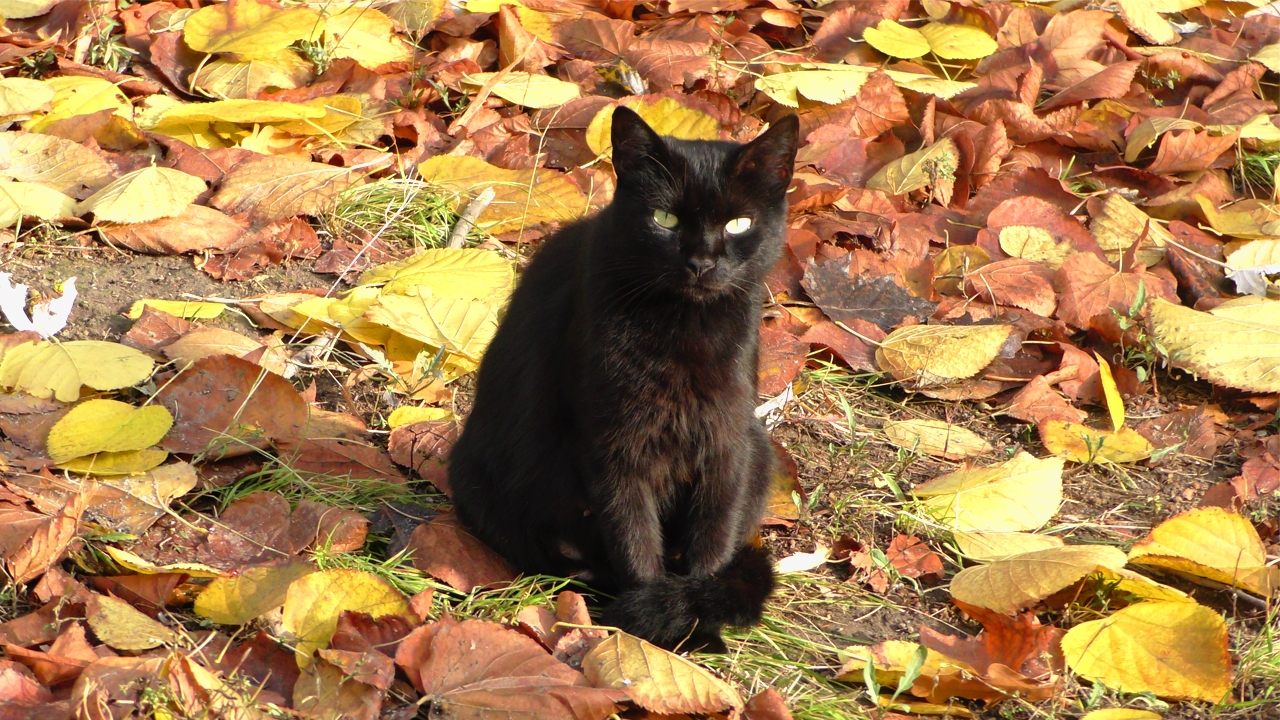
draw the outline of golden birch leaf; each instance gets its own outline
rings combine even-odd
[[[1269,393],[1280,392],[1280,326],[1202,312],[1152,297],[1148,304],[1153,335],[1166,352],[1172,365],[1202,377],[1216,384],[1254,392]]]
[[[929,186],[934,185],[941,181],[954,179],[955,173],[959,166],[959,152],[954,142],[949,138],[944,138],[934,144],[889,163],[880,169],[866,184],[867,189],[879,190],[891,195],[901,195]]]
[[[1129,29],[1147,41],[1159,45],[1171,45],[1180,41],[1182,37],[1171,23],[1159,14],[1150,0],[1116,0],[1120,16]]]
[[[911,383],[918,388],[945,386],[974,376],[992,362],[1012,333],[1012,327],[1007,325],[956,326],[944,325],[914,325],[895,330],[882,341],[876,352],[877,365],[900,381]]]
[[[313,650],[327,647],[336,629],[339,615],[345,611],[365,613],[375,618],[388,615],[401,615],[416,623],[418,617],[411,611],[406,597],[383,579],[365,571],[338,569],[309,574],[296,580],[289,585],[283,605],[283,627],[297,639],[296,656],[300,668],[311,665]]]
[[[325,28],[325,20],[318,12],[305,8],[283,9],[254,0],[237,1],[206,6],[198,10],[187,18],[183,27],[183,39],[192,50],[208,53],[232,53],[243,59],[268,58],[298,41],[315,41]]]
[[[755,81],[755,88],[767,94],[776,101],[789,107],[798,108],[801,95],[808,100],[835,105],[855,96],[871,74],[868,69],[850,65],[848,70],[805,70],[775,74],[763,77]]]
[[[1131,562],[1168,568],[1246,589],[1264,596],[1271,596],[1280,585],[1280,568],[1268,567],[1265,547],[1252,523],[1244,517],[1225,509],[1211,506],[1194,509],[1177,515],[1154,528],[1149,536],[1132,546],[1129,556]]]
[[[81,186],[94,191],[110,182],[114,171],[102,157],[79,144],[60,137],[28,133],[0,132],[0,180],[10,180],[40,184],[72,196],[79,196]]]
[[[954,577],[950,586],[951,595],[961,602],[1010,614],[1031,606],[1043,599],[1075,583],[1100,567],[1112,569],[1123,567],[1126,561],[1124,552],[1114,547],[1098,545],[1074,545],[1036,550],[996,560],[988,564],[965,568]]]
[[[953,531],[952,536],[959,551],[968,558],[978,562],[988,562],[1018,554],[1064,546],[1062,539],[1056,536],[1024,532],[980,531]]]
[[[514,281],[514,269],[511,262],[491,251],[476,249],[427,249],[405,259],[373,267],[363,273],[357,283],[362,286],[383,285],[383,292],[393,294],[405,294],[415,287],[428,287],[433,294],[472,300],[501,302],[510,294]]]
[[[581,96],[581,91],[578,85],[544,75],[512,71],[495,83],[491,90],[492,94],[516,105],[538,109],[558,107]],[[473,85],[483,85],[497,73],[478,73],[465,76],[464,80]]]
[[[1061,642],[1068,667],[1085,679],[1103,682],[1109,687],[1127,693],[1149,692],[1166,699],[1218,702],[1231,690],[1231,664],[1226,626],[1221,616],[1212,609],[1194,603],[1178,602],[1143,602],[1123,609],[1104,619],[1083,623],[1069,630]]]
[[[57,464],[58,468],[69,472],[100,477],[109,476],[124,476],[147,472],[160,466],[168,457],[168,452],[157,447],[147,447],[142,449],[113,452],[101,452],[76,458]]]
[[[294,103],[249,99],[239,99],[200,103],[185,103],[168,108],[156,119],[151,129],[166,134],[170,131],[201,123],[216,123],[221,122],[247,125],[277,123],[309,119],[316,120],[324,117],[326,113],[323,107]]]
[[[500,168],[474,157],[439,155],[419,164],[419,173],[424,181],[460,195],[473,196],[490,187],[496,196],[479,219],[479,225],[493,234],[550,221],[561,222],[578,218],[588,210],[587,199],[579,189],[562,174],[551,169],[529,170],[513,170]]]
[[[57,0],[0,0],[0,16],[10,20],[24,19],[39,16],[48,12],[57,4]]]
[[[884,431],[889,441],[897,446],[952,460],[988,453],[993,450],[992,446],[970,430],[938,420],[917,420],[887,421],[884,426]]]
[[[940,58],[956,60],[973,60],[983,58],[995,52],[999,45],[982,29],[969,25],[959,25],[930,22],[919,29],[920,34],[926,38],[931,51]]]
[[[325,35],[335,44],[329,51],[332,58],[350,58],[360,63],[363,67],[372,69],[384,64],[394,62],[407,62],[413,59],[413,47],[396,33],[392,20],[379,10],[362,6],[348,6],[335,11],[327,10],[325,14]]]
[[[711,713],[729,710],[741,711],[743,703],[735,689],[701,667],[680,656],[657,647],[637,637],[621,632],[615,632],[589,652],[582,662],[583,673],[592,686],[625,690],[632,701],[650,712],[664,714],[689,713]]]
[[[669,97],[635,99],[624,100],[621,104],[635,111],[658,134],[686,140],[710,140],[719,139],[719,124],[713,117],[699,110],[690,108]],[[586,135],[589,148],[598,155],[611,154],[611,134],[613,106],[607,106],[598,112],[588,125]]]
[[[1101,355],[1094,352],[1099,368],[1099,383],[1102,387],[1105,401],[1115,431],[1120,431],[1125,421],[1125,412],[1123,402],[1109,364]]]
[[[0,229],[15,226],[23,217],[34,217],[47,220],[73,216],[75,212],[75,200],[60,192],[46,186],[30,183],[0,181]]]
[[[0,386],[23,391],[40,398],[55,397],[62,402],[70,402],[79,398],[82,385],[98,390],[114,390],[135,385],[150,377],[155,362],[144,353],[120,344],[100,341],[71,341],[54,344],[40,341],[10,347],[0,355]]]
[[[204,180],[177,170],[154,166],[127,173],[76,205],[75,213],[81,215],[93,212],[95,220],[118,223],[141,223],[179,215],[202,193],[207,189]]]
[[[1062,501],[1062,474],[1064,462],[1061,458],[1038,459],[1024,452],[1000,465],[962,470],[936,478],[915,487],[912,494],[922,499],[925,509],[945,527],[954,531],[996,531],[1011,532],[1033,530],[1042,526],[1056,513]]]
[[[222,577],[214,579],[196,599],[193,608],[197,614],[219,624],[230,625],[242,625],[283,605],[292,582],[317,571],[311,563],[301,558],[293,557],[284,560],[260,564],[245,568],[233,577]]]
[[[432,296],[428,291],[412,295],[384,294],[376,305],[366,312],[365,317],[404,335],[469,359],[478,361],[497,331],[497,312],[493,306],[479,301],[469,301],[447,296]]]
[[[317,98],[298,104],[307,107],[321,110],[325,113],[319,118],[312,118],[276,124],[281,131],[300,136],[331,136],[336,135],[348,127],[364,119],[364,109],[360,99],[354,96],[341,94]]]
[[[904,26],[891,19],[881,19],[876,27],[869,27],[864,30],[863,39],[874,48],[889,56],[907,59],[922,57],[931,50],[930,41],[918,30]]]
[[[1226,301],[1210,310],[1210,314],[1214,316],[1248,321],[1266,325],[1280,326],[1280,301],[1250,295]]]
[[[49,112],[53,109],[51,104],[56,94],[54,87],[42,81],[18,77],[0,78],[0,118],[8,121],[25,119],[38,112]]]
[[[141,651],[176,642],[177,637],[173,631],[136,609],[127,602],[112,596],[94,594],[86,604],[87,622],[94,633],[103,643],[115,649],[129,651]]]
[[[292,89],[308,85],[315,78],[315,66],[290,50],[283,50],[269,57],[247,60],[237,60],[217,58],[200,67],[195,77],[194,84],[196,88],[216,97],[224,99],[252,99],[267,88]]]
[[[138,407],[111,399],[91,399],[76,405],[50,429],[47,443],[49,456],[56,464],[99,452],[115,452],[137,450],[155,445],[166,435],[173,423],[173,417],[166,408],[156,405]]]
[[[1110,193],[1106,197],[1097,216],[1093,218],[1089,229],[1110,262],[1118,263],[1124,254],[1135,242],[1141,242],[1136,253],[1137,260],[1148,266],[1154,265],[1164,257],[1165,249],[1173,237],[1170,232],[1118,193]]]
[[[1077,423],[1059,420],[1049,420],[1038,426],[1042,442],[1051,453],[1079,463],[1085,463],[1099,461],[1117,463],[1129,463],[1144,460],[1151,456],[1153,448],[1147,439],[1131,429],[1124,428],[1114,431],[1099,430]]]
[[[420,407],[404,405],[393,410],[387,419],[387,424],[390,429],[420,422],[452,421],[453,413],[447,409],[435,407]]]
[[[23,127],[30,132],[41,132],[54,122],[77,116],[90,114],[110,108],[114,113],[128,120],[133,119],[133,106],[121,90],[114,84],[102,78],[69,75],[49,79],[45,81],[55,92],[49,112],[34,118]]]

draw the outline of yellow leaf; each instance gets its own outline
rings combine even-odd
[[[197,577],[214,578],[224,576],[224,572],[213,567],[197,563],[173,563],[165,565],[156,565],[128,551],[108,545],[102,548],[116,563],[125,568],[134,572],[147,575],[174,573],[182,573]]]
[[[891,443],[897,446],[955,460],[970,456],[989,453],[993,449],[991,445],[971,431],[959,426],[936,420],[887,421],[884,426],[884,432]]]
[[[800,96],[813,101],[829,104],[837,104],[855,96],[870,75],[869,69],[850,65],[848,70],[808,70],[781,73],[762,77],[755,81],[755,88],[767,94],[776,101],[789,107],[798,108]]]
[[[587,197],[563,175],[553,170],[511,170],[497,167],[474,157],[438,155],[418,165],[421,179],[445,190],[472,197],[487,188],[494,189],[495,198],[480,217],[480,225],[493,234],[544,222],[573,220],[585,214],[588,208]]]
[[[1064,546],[1062,539],[1056,536],[1022,532],[982,531],[953,531],[953,538],[958,550],[967,557],[978,562],[985,562],[1029,552]]]
[[[1012,257],[1016,257],[1043,264],[1053,270],[1059,269],[1068,256],[1075,253],[1075,249],[1065,242],[1058,243],[1049,232],[1039,227],[1012,225],[1000,228],[999,241],[1001,249]]]
[[[41,81],[18,77],[0,78],[0,118],[8,121],[23,120],[38,112],[48,112],[52,110],[51,103],[56,93],[55,88]]]
[[[860,645],[850,646],[838,652],[843,664],[836,681],[862,683],[864,670],[869,661],[874,665],[875,678],[883,685],[895,686],[912,665],[920,644],[896,640],[888,640],[874,646]],[[941,676],[958,674],[962,672],[975,673],[974,668],[965,662],[947,657],[936,651],[929,649],[920,670],[921,677],[936,678]]]
[[[260,564],[243,569],[233,577],[215,578],[195,600],[194,612],[219,624],[230,625],[241,625],[283,605],[290,585],[296,580],[317,571],[309,561],[294,557],[282,561]]]
[[[1231,662],[1228,652],[1226,627],[1219,613],[1197,604],[1181,602],[1145,602],[1127,607],[1104,619],[1087,622],[1072,628],[1061,641],[1068,667],[1084,678],[1105,683],[1109,688],[1129,693],[1149,692],[1167,699],[1218,702],[1231,690]]]
[[[1043,599],[1075,583],[1100,567],[1114,569],[1123,567],[1127,558],[1122,551],[1114,547],[1098,545],[1077,545],[1043,549],[1020,554],[961,570],[953,579],[950,586],[951,595],[961,602],[1010,614],[1031,606]]]
[[[1181,591],[1154,581],[1140,574],[1124,568],[1100,568],[1096,574],[1101,584],[1106,590],[1110,597],[1123,597],[1126,601],[1147,600],[1177,602],[1196,602],[1190,596]]]
[[[740,712],[744,705],[736,690],[704,669],[684,658],[657,647],[641,639],[622,632],[615,632],[589,652],[582,662],[583,673],[593,687],[624,689],[634,703],[651,712],[665,714],[688,713],[711,713],[732,709]]]
[[[690,108],[669,97],[637,99],[624,100],[621,104],[635,111],[657,134],[687,140],[712,140],[720,138],[718,121],[701,111]],[[589,148],[598,155],[611,154],[611,134],[613,107],[608,105],[596,114],[588,126],[586,135]]]
[[[1095,351],[1095,356],[1099,366],[1099,382],[1102,387],[1109,414],[1115,431],[1120,431],[1125,421],[1124,405],[1110,367],[1106,360]]]
[[[77,195],[82,186],[95,190],[110,182],[114,172],[102,157],[82,146],[64,138],[28,133],[0,132],[0,180],[14,180],[40,184],[70,195]]]
[[[464,5],[467,11],[473,13],[496,13],[502,5],[511,5],[517,7],[523,7],[522,3],[518,0],[466,0]]]
[[[514,270],[511,262],[492,251],[476,249],[427,249],[405,259],[373,267],[363,273],[358,280],[359,286],[383,285],[383,293],[407,294],[417,287],[428,287],[433,294],[471,300],[502,303],[510,293],[514,282]]]
[[[318,12],[306,8],[282,9],[252,0],[238,0],[204,7],[187,17],[183,29],[183,38],[191,49],[207,53],[234,53],[242,59],[268,58],[301,40],[315,41],[325,28],[325,20]]]
[[[918,30],[904,26],[891,19],[881,19],[875,28],[868,27],[864,32],[864,40],[874,48],[892,57],[911,59],[920,57],[928,53],[931,48],[929,40]]]
[[[514,104],[531,108],[549,108],[558,107],[581,96],[580,87],[576,84],[563,81],[544,75],[512,71],[496,83],[491,90],[492,94]],[[464,80],[473,85],[482,85],[497,73],[478,73],[465,76]]]
[[[1024,452],[997,466],[962,470],[939,477],[917,486],[912,492],[916,497],[924,499],[924,506],[945,528],[962,531],[1014,531],[1033,530],[1043,525],[1056,513],[1062,500],[1062,480],[1063,460],[1059,458],[1038,459]]]
[[[1097,710],[1090,712],[1081,718],[1081,720],[1162,720],[1162,716],[1154,712],[1139,709],[1117,708]]]
[[[448,421],[453,419],[453,413],[444,408],[430,407],[401,406],[392,411],[387,420],[388,427],[393,429],[400,426],[429,421]]]
[[[172,415],[166,408],[156,405],[137,407],[119,401],[106,399],[92,399],[75,406],[50,429],[48,437],[48,454],[57,464],[102,451],[113,452],[137,450],[155,445],[166,435],[173,423]]]
[[[315,66],[292,51],[283,50],[268,57],[247,60],[215,59],[203,65],[197,72],[194,82],[196,88],[221,99],[251,99],[267,88],[294,89],[308,84],[315,78]]]
[[[422,33],[429,29],[433,29],[436,21],[443,13],[445,8],[449,3],[445,0],[400,0],[386,7],[387,15],[411,32]]]
[[[339,300],[328,298],[330,302],[325,306],[326,320],[347,335],[359,342],[374,345],[386,345],[392,333],[389,329],[366,320],[363,316],[378,300],[381,294],[381,288],[362,285],[352,289],[347,296]],[[313,317],[307,301],[297,307],[297,312]]]
[[[125,601],[112,596],[94,594],[86,604],[87,622],[94,633],[103,643],[118,650],[133,651],[147,650],[165,644],[172,644],[176,639],[174,632],[136,609]]]
[[[945,386],[973,376],[992,362],[1012,332],[1012,327],[1007,325],[956,326],[944,325],[913,325],[895,330],[882,341],[876,352],[877,365],[900,381],[912,383],[917,388]]]
[[[493,306],[480,301],[470,301],[448,296],[433,296],[427,291],[412,295],[383,294],[378,303],[366,313],[365,318],[386,326],[404,335],[469,359],[478,361],[497,330],[497,312]]]
[[[177,129],[199,123],[225,122],[250,125],[254,124],[277,123],[308,119],[315,120],[325,117],[326,111],[323,107],[294,103],[260,100],[246,100],[242,99],[200,103],[187,103],[174,106],[166,110],[157,118],[152,129],[165,135],[169,129]]]
[[[1249,58],[1252,60],[1258,62],[1274,72],[1280,72],[1280,44],[1272,44],[1264,47]]]
[[[0,386],[24,391],[37,397],[46,398],[53,396],[64,403],[79,399],[81,385],[86,385],[97,390],[115,390],[141,383],[151,375],[154,363],[150,357],[134,349],[119,344],[99,341],[72,341],[55,344],[42,341],[23,344],[0,350]]]
[[[49,187],[32,183],[12,182],[0,182],[0,229],[14,226],[24,217],[33,217],[49,220],[74,216],[76,203],[74,199]]]
[[[1202,312],[1152,297],[1148,303],[1154,337],[1165,350],[1173,366],[1193,373],[1220,385],[1261,393],[1280,393],[1280,326]]]
[[[283,608],[283,627],[297,639],[296,656],[300,668],[311,665],[313,650],[327,647],[335,630],[339,615],[345,610],[369,614],[375,618],[387,615],[400,615],[416,622],[418,617],[410,610],[406,597],[384,580],[367,572],[355,570],[330,570],[306,575],[289,585]]]
[[[891,195],[899,195],[936,184],[940,181],[954,179],[955,173],[959,166],[959,152],[954,142],[949,138],[944,138],[934,144],[905,156],[882,167],[866,184],[867,189],[879,190]]]
[[[34,17],[47,13],[57,4],[57,0],[0,0],[0,16],[10,20],[22,19]]]
[[[116,452],[104,452],[80,457],[58,464],[58,468],[75,473],[100,476],[130,475],[151,470],[162,464],[168,457],[168,452],[154,446],[140,449]]]
[[[144,308],[147,307],[189,320],[196,319],[210,319],[218,317],[225,310],[226,304],[215,302],[193,301],[176,301],[152,299],[144,299],[134,302],[126,316],[131,319],[137,319],[141,317]]]
[[[1193,195],[1210,226],[1217,234],[1247,239],[1275,238],[1280,236],[1280,208],[1253,200],[1245,200],[1220,210],[1209,200],[1202,195]]]
[[[1226,262],[1233,270],[1237,270],[1267,265],[1273,265],[1280,264],[1280,239],[1260,239],[1244,243],[1227,254]]]
[[[1159,45],[1171,45],[1180,41],[1182,37],[1171,23],[1159,15],[1156,9],[1152,7],[1151,0],[1116,0],[1121,18],[1132,31],[1147,41]]]
[[[1242,320],[1280,327],[1280,301],[1253,296],[1246,296],[1226,301],[1210,310],[1210,314],[1215,316]]]
[[[1152,145],[1160,136],[1169,131],[1185,129],[1199,130],[1205,127],[1200,123],[1189,119],[1177,117],[1158,116],[1144,119],[1129,133],[1125,153],[1125,163],[1134,163],[1143,151]]]
[[[300,136],[332,136],[363,119],[363,105],[359,99],[350,95],[332,95],[311,100],[299,104],[305,107],[316,108],[325,112],[321,118],[299,120],[279,124],[275,126],[281,131]]]
[[[1131,562],[1167,568],[1238,587],[1269,597],[1280,585],[1280,568],[1267,566],[1266,551],[1257,531],[1249,520],[1225,509],[1216,507],[1202,507],[1179,514],[1153,529],[1150,535],[1132,546],[1129,556]]]
[[[348,168],[341,168],[319,163],[270,156],[246,159],[235,165],[223,179],[220,189],[210,201],[211,205],[230,214],[251,212],[257,220],[266,221],[282,219],[298,215],[320,216],[334,208],[343,192],[363,180]],[[309,111],[317,109],[303,108]]]
[[[140,223],[178,215],[207,188],[203,179],[169,168],[150,166],[122,176],[77,205],[74,212],[82,215],[92,212],[96,220],[119,223]]]
[[[986,251],[974,245],[953,245],[944,249],[934,256],[934,286],[941,293],[951,295],[959,295],[964,281],[969,273],[990,263],[990,257]]]
[[[1041,439],[1047,449],[1054,454],[1079,463],[1098,461],[1118,463],[1136,462],[1149,458],[1153,450],[1151,444],[1140,434],[1127,428],[1114,431],[1097,430],[1077,423],[1050,419],[1040,426]]]
[[[982,29],[969,25],[955,25],[930,22],[918,30],[927,40],[931,51],[940,58],[956,60],[972,60],[982,58],[992,54],[998,49],[997,43]]]
[[[1141,243],[1136,253],[1136,259],[1149,267],[1164,258],[1166,246],[1174,239],[1171,233],[1118,193],[1109,193],[1102,204],[1099,214],[1093,218],[1090,229],[1092,234],[1110,262],[1119,263],[1125,253],[1136,241]]]
[[[180,461],[152,469],[144,474],[115,477],[96,477],[89,513],[99,524],[116,531],[140,536],[167,512],[172,500],[186,494],[199,482],[194,467],[188,463]]]
[[[335,11],[325,10],[325,34],[334,45],[329,51],[332,58],[351,58],[366,68],[373,69],[386,63],[397,62],[407,62],[413,59],[413,48],[402,38],[397,35],[392,20],[379,10],[363,6],[351,6]]]
[[[106,109],[112,109],[116,115],[131,120],[133,116],[133,107],[126,96],[112,83],[101,78],[69,75],[49,79],[45,81],[55,92],[50,112],[34,118],[23,127],[30,132],[41,132],[54,122],[72,117],[94,113]]]

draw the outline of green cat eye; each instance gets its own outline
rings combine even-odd
[[[752,225],[752,219],[744,216],[730,221],[725,225],[726,232],[733,235],[740,234],[749,230]]]
[[[678,218],[673,214],[660,209],[653,210],[653,220],[660,226],[669,229],[675,228],[678,224]]]

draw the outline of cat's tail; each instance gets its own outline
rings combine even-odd
[[[744,627],[759,623],[765,602],[774,589],[774,572],[767,550],[747,545],[740,549],[727,566],[712,575],[699,577],[668,575],[622,592],[605,611],[604,622],[665,648],[724,650],[719,629],[725,625]]]

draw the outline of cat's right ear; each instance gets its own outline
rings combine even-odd
[[[618,177],[642,173],[647,169],[657,169],[653,166],[665,166],[668,154],[665,144],[657,133],[635,112],[624,106],[617,106],[613,112],[611,134],[613,166]]]

